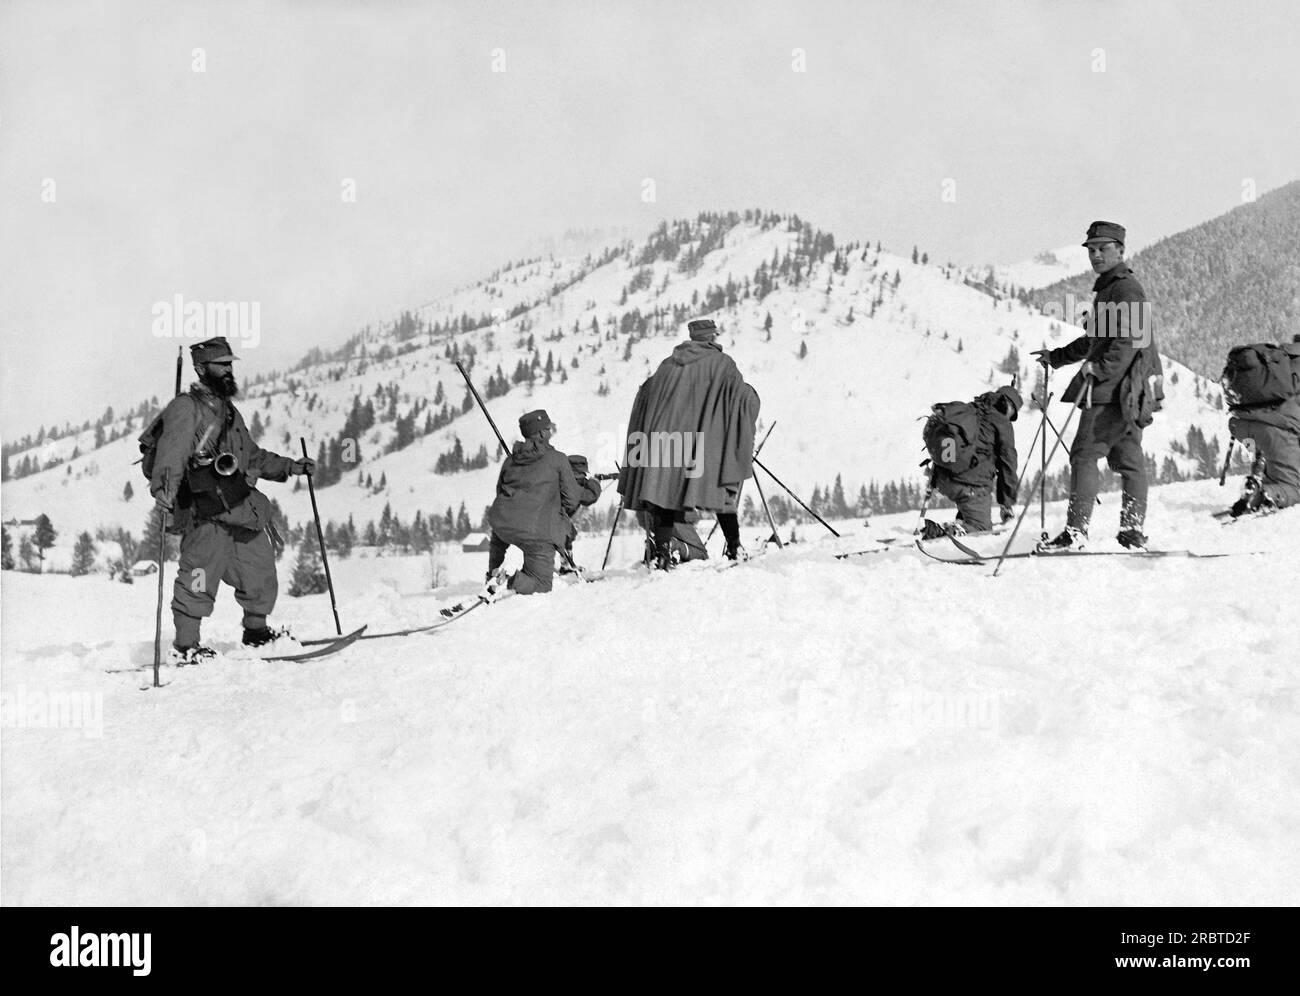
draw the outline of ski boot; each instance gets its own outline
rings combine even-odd
[[[1083,550],[1087,542],[1087,534],[1086,530],[1070,526],[1066,526],[1064,530],[1053,539],[1036,543],[1035,552],[1041,554],[1051,554]]]
[[[168,656],[168,663],[178,667],[196,665],[206,663],[216,658],[217,654],[214,649],[198,644],[182,647],[173,645]]]
[[[1145,551],[1149,539],[1139,529],[1133,528],[1123,529],[1117,534],[1116,538],[1120,545],[1126,549],[1140,551]]]
[[[920,532],[920,538],[927,541],[941,538],[947,534],[944,526],[936,521],[928,519],[924,520],[923,526]]]
[[[677,566],[679,559],[672,548],[672,542],[663,543],[657,543],[653,545],[654,562],[651,569],[663,571],[671,571]]]
[[[1258,479],[1253,475],[1246,478],[1241,497],[1235,502],[1230,511],[1231,518],[1235,519],[1247,514],[1253,514],[1273,510],[1276,506],[1264,491]]]
[[[284,636],[289,636],[288,629],[273,630],[264,625],[256,628],[247,628],[243,629],[242,645],[256,648],[265,646]]]
[[[732,561],[741,562],[749,561],[749,555],[745,548],[739,542],[734,545],[728,545],[724,547],[723,555],[725,559]]]
[[[511,578],[504,565],[487,574],[484,590],[478,596],[480,601],[492,602],[498,599],[503,591],[509,588]]]

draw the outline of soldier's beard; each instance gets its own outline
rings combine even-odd
[[[205,373],[201,378],[201,382],[218,396],[224,398],[232,398],[237,396],[238,392],[237,383],[232,372],[217,376],[210,375]]]

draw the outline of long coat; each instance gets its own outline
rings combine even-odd
[[[735,364],[716,344],[692,341],[679,344],[638,391],[630,414],[624,462],[617,486],[627,508],[638,511],[651,504],[668,510],[696,509],[716,511],[735,511],[741,483],[752,475],[752,456],[760,401],[754,389],[746,384]]]

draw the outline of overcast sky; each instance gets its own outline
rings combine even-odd
[[[4,387],[0,423],[6,436],[169,391],[174,346],[150,334],[152,304],[172,299],[260,301],[262,343],[244,354],[243,375],[289,363],[312,345],[336,345],[365,323],[427,301],[571,228],[646,230],[661,221],[709,209],[756,207],[798,213],[844,240],[866,238],[960,262],[1010,262],[1077,241],[1093,217],[1118,219],[1144,244],[1237,206],[1247,178],[1263,193],[1300,174],[1300,22],[1293,3],[760,2],[408,3],[166,3],[5,2],[0,7],[0,322]],[[356,203],[342,200],[345,178],[356,181]],[[941,200],[945,178],[955,181],[956,203]],[[643,200],[644,179],[654,179],[655,201]]]

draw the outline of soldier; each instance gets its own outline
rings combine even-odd
[[[672,540],[675,523],[684,521],[687,510],[715,512],[725,540],[724,556],[734,559],[742,555],[737,514],[741,485],[751,476],[754,438],[760,403],[757,393],[745,381],[736,366],[717,343],[718,327],[710,318],[689,322],[689,341],[680,344],[638,390],[629,419],[625,458],[617,487],[628,509],[647,512],[651,519],[657,569],[672,569]]]
[[[563,549],[572,527],[569,517],[578,510],[582,495],[567,457],[552,447],[549,441],[557,429],[544,410],[535,410],[520,417],[519,427],[523,440],[515,443],[499,472],[495,499],[489,511],[491,530],[488,571],[488,594],[494,594],[505,580],[502,565],[509,545],[519,546],[524,555],[523,569],[509,578],[507,586],[519,595],[552,591],[556,548]]]
[[[1163,399],[1161,363],[1154,342],[1149,306],[1144,290],[1124,258],[1125,228],[1112,222],[1096,221],[1089,226],[1084,244],[1097,277],[1093,286],[1095,297],[1084,334],[1061,348],[1033,350],[1036,360],[1054,368],[1084,360],[1061,400],[1082,405],[1071,451],[1071,483],[1066,527],[1056,538],[1038,545],[1040,552],[1050,553],[1083,548],[1087,542],[1090,519],[1100,484],[1097,460],[1106,456],[1110,468],[1121,475],[1123,488],[1118,543],[1129,549],[1142,549],[1148,541],[1144,533],[1148,486],[1141,434]]]
[[[684,510],[680,518],[674,517],[670,542],[670,550],[673,564],[695,560],[708,559],[707,549],[696,528],[696,524],[701,516],[693,510]],[[642,510],[636,513],[637,521],[646,532],[647,536],[646,565],[651,566],[656,564],[658,555],[653,535],[654,524],[648,511]]]
[[[935,462],[933,487],[958,505],[957,517],[950,528],[957,535],[990,531],[993,527],[991,512],[992,500],[996,493],[1002,523],[1009,520],[1017,497],[1018,475],[1018,460],[1013,425],[1023,404],[1021,396],[1014,386],[1007,385],[976,398],[972,405],[978,421],[978,435],[970,468],[966,470],[949,469]],[[922,531],[923,538],[932,539],[944,533],[944,526],[927,518]]]
[[[243,611],[243,644],[262,647],[280,635],[269,628],[266,621],[276,602],[278,589],[272,537],[280,544],[272,523],[271,503],[255,486],[258,479],[284,482],[291,475],[311,474],[314,461],[293,459],[261,448],[254,442],[233,400],[239,394],[231,363],[236,359],[224,337],[214,337],[191,347],[191,355],[199,380],[184,393],[172,400],[161,415],[161,434],[155,436],[156,422],[141,437],[142,446],[157,441],[149,488],[159,508],[175,513],[171,530],[181,534],[179,567],[171,606],[175,627],[174,651],[180,661],[194,664],[216,653],[200,643],[201,620],[212,613],[220,581],[230,584]]]
[[[564,553],[559,571],[560,575],[576,573],[576,563],[573,557],[573,543],[577,533],[577,528],[573,518],[582,507],[589,507],[598,501],[602,493],[600,482],[589,477],[589,463],[584,455],[570,454],[568,460],[580,493],[579,506],[570,517],[568,534],[564,546]]]
[[[1300,335],[1279,350],[1287,359],[1286,379],[1293,394],[1284,400],[1257,404],[1233,404],[1231,399],[1244,400],[1228,390],[1231,414],[1229,429],[1233,439],[1253,441],[1255,454],[1250,474],[1246,479],[1242,495],[1231,508],[1231,517],[1236,518],[1246,514],[1271,511],[1300,504],[1300,394],[1295,390],[1300,382]]]

